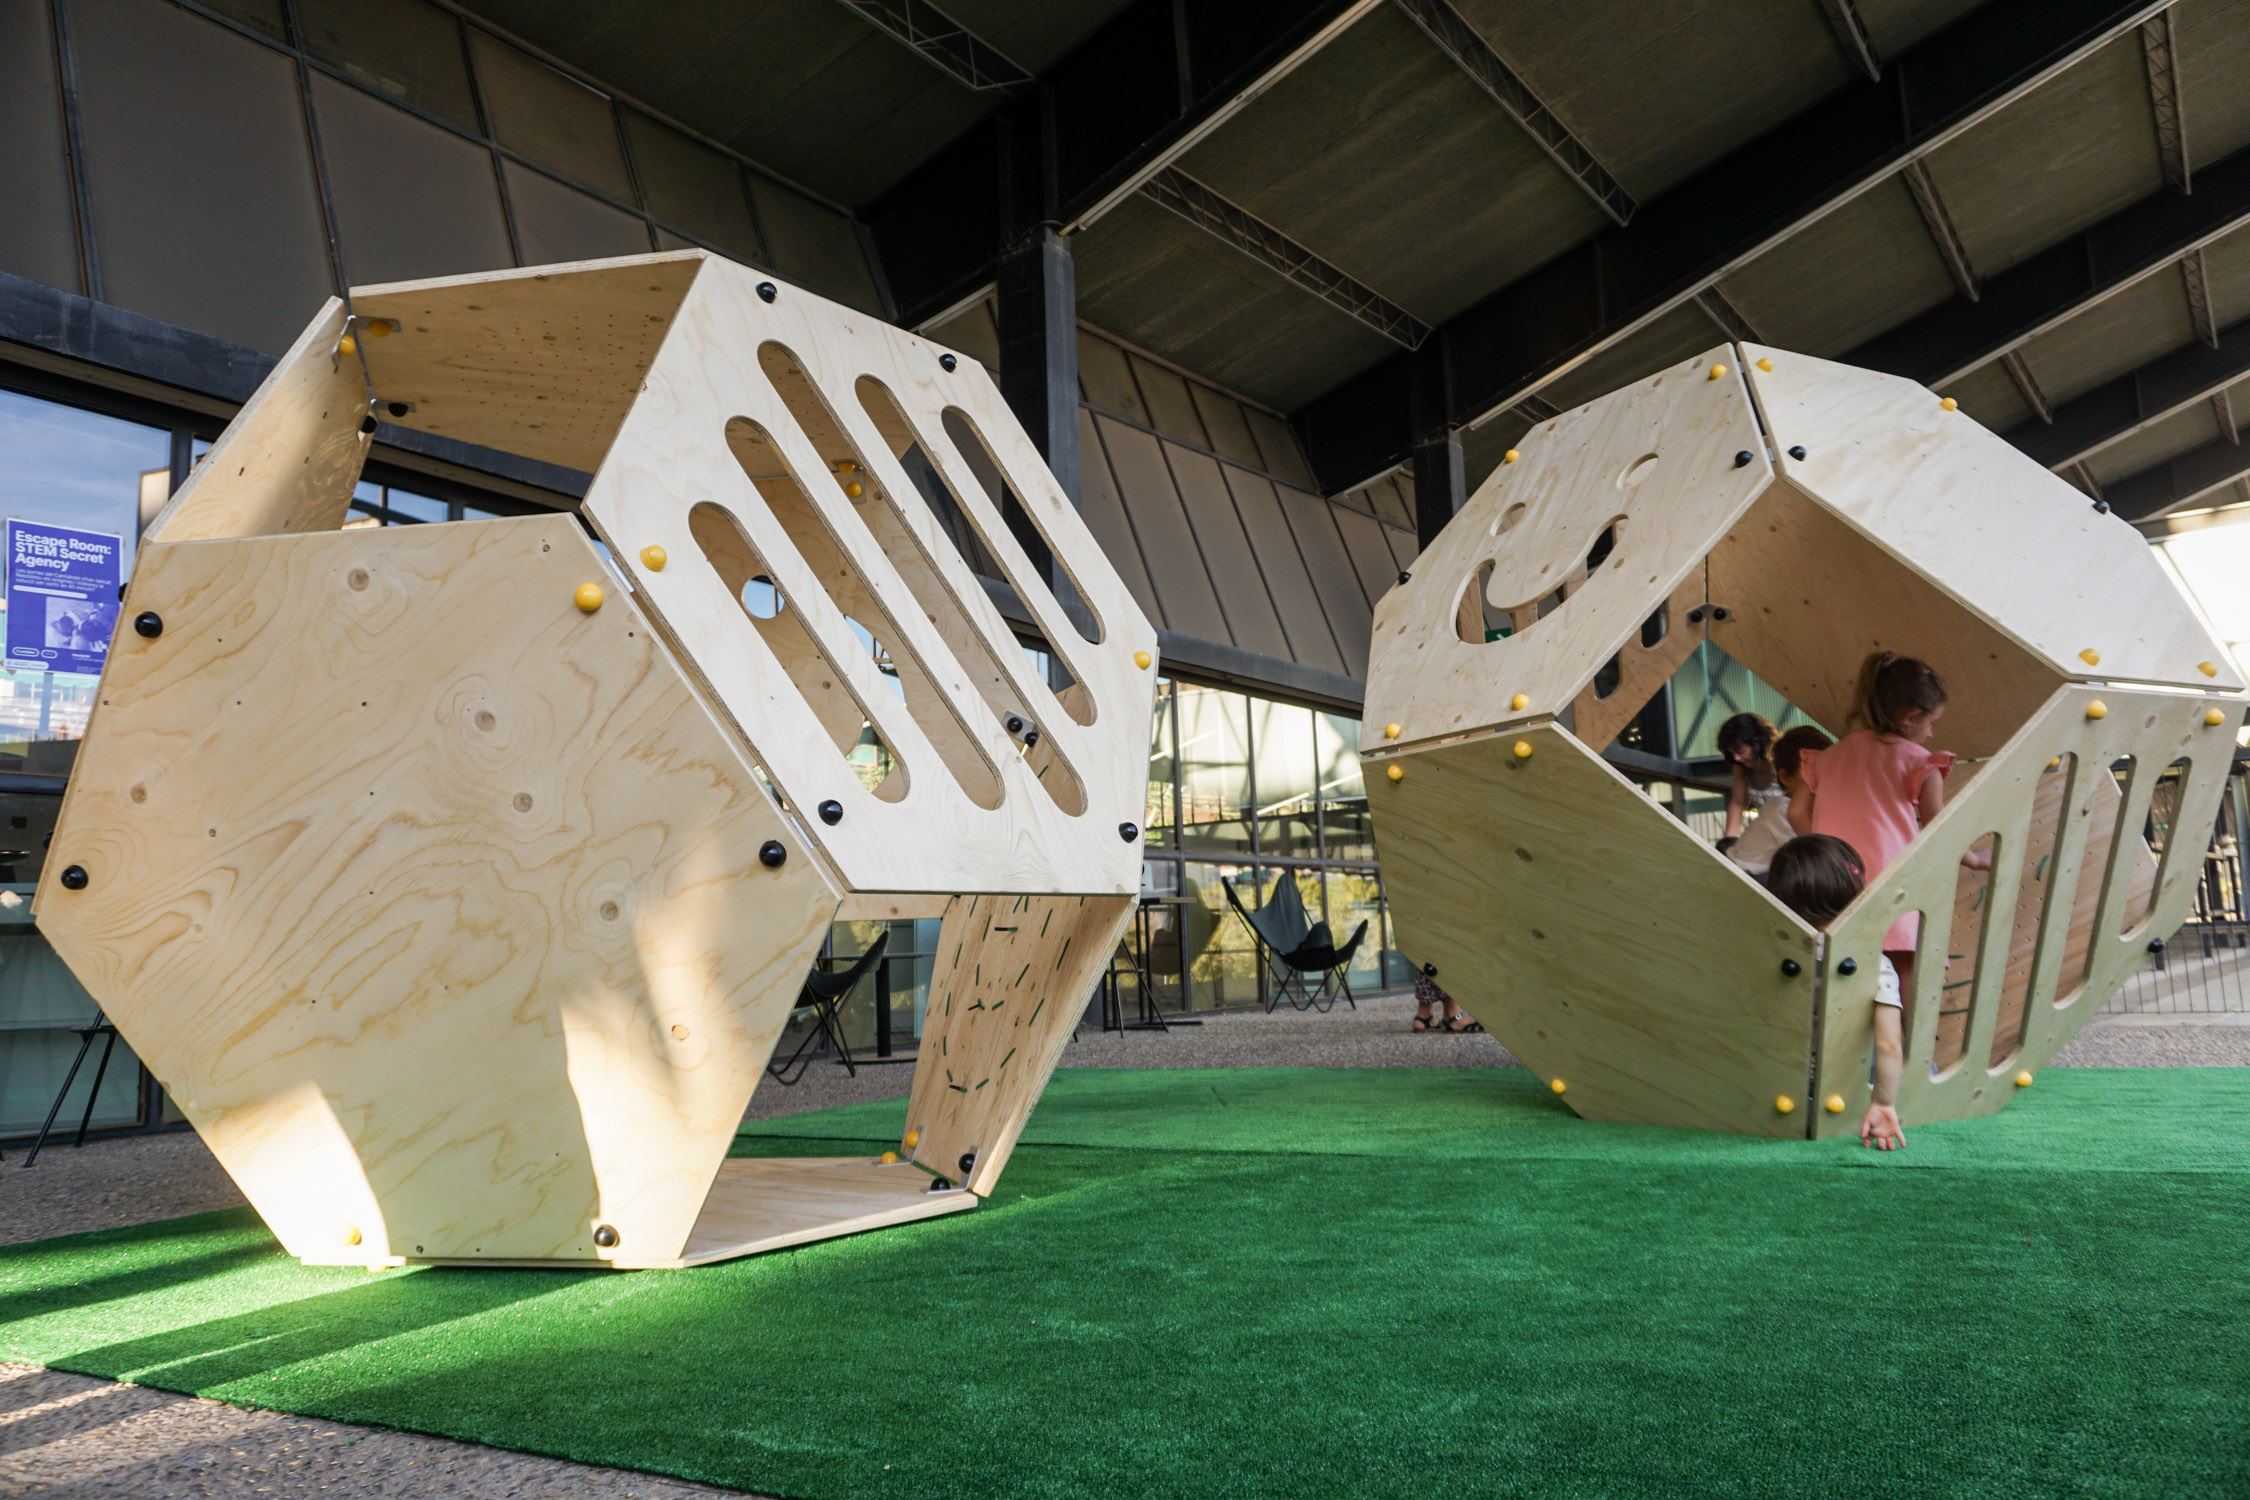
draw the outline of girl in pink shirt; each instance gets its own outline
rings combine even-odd
[[[1866,882],[1871,885],[1922,828],[1943,809],[1944,775],[1957,757],[1925,748],[1948,700],[1940,677],[1926,662],[1885,651],[1869,655],[1860,671],[1848,734],[1830,748],[1801,754],[1799,787],[1790,801],[1789,820],[1795,831],[1841,838],[1864,861]],[[1911,912],[1894,923],[1882,945],[1911,994],[1913,952],[1918,938],[1919,916]]]

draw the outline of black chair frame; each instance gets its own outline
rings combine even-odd
[[[802,1079],[813,1058],[813,1044],[824,1039],[850,1076],[856,1077],[856,1064],[840,1030],[839,1007],[860,981],[882,960],[891,934],[887,926],[874,943],[845,970],[831,973],[815,969],[808,975],[794,1010],[811,1010],[815,1021],[787,1060],[768,1066],[768,1073],[782,1086],[792,1086]]]
[[[1304,922],[1301,900],[1271,902],[1254,912],[1242,903],[1232,880],[1221,880],[1229,901],[1251,931],[1265,972],[1278,981],[1264,998],[1268,1015],[1285,999],[1297,1010],[1329,1012],[1339,997],[1356,1012],[1356,1002],[1350,990],[1348,968],[1370,924],[1363,919],[1344,946],[1336,947],[1325,921],[1306,924],[1300,937],[1291,930]],[[1284,872],[1276,889],[1286,886],[1294,898],[1294,879]],[[1306,982],[1309,975],[1320,975],[1317,990]],[[1287,921],[1290,906],[1295,907],[1295,922]]]

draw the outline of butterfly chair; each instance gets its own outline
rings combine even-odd
[[[840,1031],[839,1007],[857,985],[883,957],[890,934],[887,927],[877,940],[844,971],[829,973],[816,968],[809,973],[794,1009],[811,1012],[814,1021],[788,1059],[767,1069],[779,1084],[790,1086],[801,1080],[812,1059],[813,1043],[824,1038],[850,1076],[856,1077],[856,1065]]]
[[[1294,878],[1284,875],[1276,881],[1272,896],[1255,912],[1243,906],[1233,881],[1222,880],[1229,902],[1251,928],[1265,970],[1280,981],[1265,999],[1269,1015],[1285,998],[1299,1011],[1310,1008],[1329,1011],[1339,994],[1356,1011],[1346,971],[1366,932],[1368,922],[1363,919],[1347,943],[1338,949],[1326,921],[1309,921]],[[1310,975],[1321,976],[1317,990],[1306,983]]]

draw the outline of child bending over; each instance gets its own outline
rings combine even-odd
[[[1731,764],[1731,784],[1727,799],[1724,834],[1718,845],[1721,852],[1731,852],[1734,841],[1742,836],[1748,811],[1756,807],[1760,820],[1786,803],[1788,794],[1778,781],[1770,756],[1777,739],[1777,728],[1763,716],[1746,712],[1733,715],[1720,725],[1715,736],[1716,748]]]
[[[1775,852],[1797,835],[1788,816],[1788,801],[1802,787],[1801,758],[1805,752],[1828,748],[1833,742],[1816,726],[1799,725],[1781,734],[1771,749],[1771,766],[1781,795],[1763,805],[1748,831],[1729,848],[1722,846],[1729,858],[1748,874],[1764,879]]]
[[[1823,929],[1859,895],[1866,883],[1859,854],[1845,841],[1825,834],[1795,837],[1775,852],[1767,878],[1768,890],[1807,922]],[[1880,956],[1874,1014],[1875,1058],[1872,1099],[1860,1133],[1863,1144],[1887,1151],[1904,1145],[1904,1138],[1895,1105],[1903,1064],[1903,1017],[1900,975],[1888,955]]]

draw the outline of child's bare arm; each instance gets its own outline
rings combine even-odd
[[[1799,836],[1813,832],[1813,813],[1816,794],[1810,786],[1801,780],[1791,794],[1788,803],[1788,818],[1791,829]]]
[[[1898,1007],[1878,1004],[1875,1008],[1875,1065],[1872,1101],[1861,1130],[1862,1143],[1887,1151],[1904,1145],[1904,1138],[1894,1105],[1903,1069],[1902,1013]]]
[[[1724,837],[1737,838],[1743,831],[1748,798],[1747,777],[1743,767],[1738,764],[1733,767],[1730,787],[1727,798]]]

